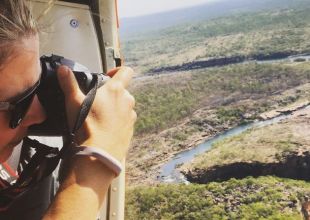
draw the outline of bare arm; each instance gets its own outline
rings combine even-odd
[[[136,119],[136,114],[133,110],[134,104],[134,99],[125,88],[126,88],[133,75],[132,69],[127,68],[122,68],[112,72],[115,76],[99,89],[90,113],[82,127],[77,134],[77,142],[82,145],[101,148],[120,161],[124,159],[128,149],[133,132],[133,126]],[[44,220],[55,219],[95,219],[106,194],[109,186],[115,177],[114,173],[103,164],[92,157],[79,156],[71,160],[66,177],[62,183],[54,201],[44,217]],[[67,105],[66,106],[67,113],[70,127],[72,126],[84,96],[80,91],[72,73],[68,69],[63,67],[59,71],[58,77],[65,95]]]
[[[96,217],[109,186],[115,175],[101,163],[86,157],[81,157],[74,161],[66,179],[62,184],[51,207],[49,209],[44,218],[44,220],[51,220],[84,219],[96,219]]]

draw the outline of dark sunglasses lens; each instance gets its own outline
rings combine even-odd
[[[13,129],[17,127],[19,125],[26,114],[32,102],[35,95],[35,92],[34,92],[22,100],[15,104],[14,110],[11,111],[11,114],[10,127]]]

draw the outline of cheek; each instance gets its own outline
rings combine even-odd
[[[15,146],[18,145],[27,134],[28,128],[31,125],[36,123],[40,123],[45,120],[45,115],[44,111],[41,106],[41,105],[36,104],[32,104],[32,106],[25,117],[23,121],[17,128],[13,129],[12,130],[9,126],[10,116],[7,112],[0,112],[0,163],[4,162],[5,161],[9,158],[12,153]],[[34,103],[39,103],[36,97],[36,102]]]
[[[9,126],[9,115],[8,113],[0,112],[0,149],[6,146],[12,142],[16,136],[18,132],[18,128],[16,129],[11,129]]]
[[[7,112],[0,112],[0,130],[1,128],[0,132],[1,130],[0,134],[1,136],[1,132],[2,133],[9,129],[9,122],[10,114]]]
[[[26,134],[26,130],[27,131],[24,127],[20,126],[19,126],[15,129],[11,129],[9,126],[9,119],[8,114],[4,114],[3,112],[0,112],[0,163],[1,163],[5,161],[9,158],[12,153],[15,146],[23,139]]]

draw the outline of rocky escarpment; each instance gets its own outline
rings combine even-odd
[[[202,184],[214,181],[224,181],[233,178],[239,179],[244,178],[248,176],[258,177],[259,176],[274,175],[280,177],[295,179],[300,180],[310,180],[310,151],[304,152],[295,152],[285,153],[282,155],[282,159],[278,162],[271,163],[249,162],[238,162],[220,166],[214,166],[207,169],[207,170],[196,168],[192,170],[182,171],[182,172],[186,177],[189,182]]]
[[[241,56],[237,56],[233,57],[227,57],[217,58],[206,60],[198,61],[194,61],[180,65],[164,67],[157,68],[150,70],[150,74],[151,73],[171,72],[180,71],[192,70],[210,67],[221,66],[232,64],[240,63],[245,61],[247,57]]]
[[[192,70],[211,67],[221,66],[240,63],[247,61],[255,60],[260,61],[265,61],[279,59],[284,59],[297,54],[297,52],[293,51],[286,51],[282,52],[276,52],[268,54],[256,54],[249,56],[236,56],[230,57],[212,58],[207,60],[191,61],[193,62],[184,63],[180,65],[171,66],[155,68],[149,71],[151,75],[154,74],[165,72],[170,72],[183,71]]]

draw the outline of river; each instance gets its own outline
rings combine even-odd
[[[257,128],[269,125],[280,121],[289,117],[291,115],[282,115],[269,120],[261,121],[257,121],[247,124],[238,126],[234,128],[228,130],[212,138],[207,140],[203,143],[194,148],[177,154],[168,162],[162,166],[161,172],[157,180],[162,182],[173,183],[189,183],[184,176],[177,168],[183,164],[188,163],[195,157],[200,154],[204,153],[210,149],[213,143],[217,142],[224,139],[240,134],[245,131],[252,128]],[[310,108],[310,106],[308,106],[304,108]]]

